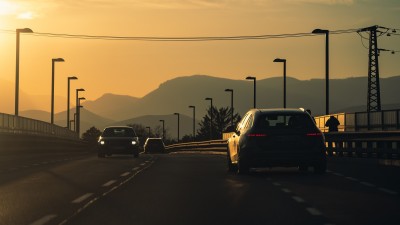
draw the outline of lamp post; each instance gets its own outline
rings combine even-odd
[[[325,50],[325,55],[326,53],[325,60],[326,78],[326,115],[329,115],[329,30],[317,29],[316,29],[311,32],[314,34],[325,34],[326,39]]]
[[[68,123],[69,127],[72,127],[72,123],[76,122],[74,121],[76,120],[69,120],[69,125]]]
[[[79,96],[79,92],[84,91],[86,90],[82,88],[78,88],[80,89],[76,89],[76,115],[75,126],[75,130],[78,134],[78,138],[79,137],[80,125],[80,117],[79,112],[80,114],[80,109],[79,105],[80,107]]]
[[[149,129],[148,130],[148,137],[150,137],[150,133],[151,129],[149,126],[145,128]]]
[[[177,136],[177,141],[179,144],[180,134],[180,114],[178,113],[174,113],[174,115],[177,115],[177,120],[178,118],[177,123],[178,121]]]
[[[283,108],[286,108],[286,59],[283,59],[277,58],[272,61],[274,62],[283,62],[284,67],[283,70]]]
[[[20,33],[32,33],[34,32],[30,29],[28,28],[24,28],[22,29],[16,29],[16,73],[15,92],[15,116],[18,116],[19,114],[19,107],[18,109],[19,103],[19,60],[20,42]]]
[[[77,113],[74,113],[74,132],[76,132],[76,125],[77,117]]]
[[[192,105],[191,105],[188,107],[193,109],[193,141],[195,141],[196,140],[195,135],[195,109],[196,107]]]
[[[81,100],[86,100],[86,98],[82,97],[80,97],[78,103],[78,107],[77,122],[77,126],[78,138],[80,134],[80,130],[81,116],[81,108],[83,108],[83,106],[81,104]]]
[[[233,101],[233,89],[225,89],[225,92],[231,92],[231,126],[233,126],[234,121],[233,123],[234,118],[233,120],[234,117],[233,114],[234,116],[233,112],[234,114]]]
[[[55,62],[64,62],[66,61],[62,58],[53,58],[52,61],[52,78],[51,95],[51,124],[54,124],[54,82],[55,78],[54,77],[54,73],[55,69],[54,68]],[[67,121],[68,123],[68,120]]]
[[[165,120],[160,120],[158,121],[162,122],[162,138],[164,142],[165,140],[165,127],[164,129],[165,125]]]
[[[245,78],[247,79],[245,80],[253,80],[254,82],[254,95],[253,99],[254,101],[253,108],[256,108],[256,77],[249,76]]]
[[[70,81],[73,80],[77,80],[78,78],[74,76],[70,76],[72,77],[68,77],[67,95],[67,127],[69,129],[71,129],[71,125],[68,122],[69,121],[70,121],[70,93]]]
[[[212,140],[213,134],[212,136],[213,132],[213,99],[209,97],[208,97],[206,98],[205,99],[205,100],[209,100],[211,104],[210,111],[210,140]]]

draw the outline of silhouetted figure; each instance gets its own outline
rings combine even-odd
[[[340,123],[336,117],[332,116],[330,116],[330,118],[326,121],[325,126],[329,128],[329,132],[336,132],[338,131],[338,127],[340,124]]]

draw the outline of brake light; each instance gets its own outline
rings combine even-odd
[[[315,137],[323,136],[321,135],[323,134],[319,132],[317,133],[307,133],[306,136]]]
[[[251,137],[266,137],[267,135],[268,134],[256,133],[251,133],[246,136]]]

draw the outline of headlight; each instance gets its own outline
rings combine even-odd
[[[132,141],[132,145],[136,145],[138,143],[136,141]]]
[[[103,145],[105,144],[105,141],[100,141],[100,144]]]

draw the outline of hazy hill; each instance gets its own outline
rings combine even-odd
[[[129,115],[130,113],[129,109],[131,105],[137,104],[138,98],[133,97],[125,95],[118,95],[108,93],[93,101],[85,101],[82,105],[90,111],[97,113],[102,116],[108,118],[115,120],[119,120],[129,118],[123,115]],[[134,113],[130,114],[134,116]]]
[[[214,106],[221,107],[226,107],[230,106],[230,93],[223,91],[227,88],[234,88],[234,107],[241,115],[253,106],[253,82],[244,80],[233,80],[202,75],[195,75],[193,76],[181,77],[170,80],[162,84],[158,88],[142,98],[131,104],[124,104],[125,107],[119,109],[121,113],[113,116],[126,119],[145,115],[164,114],[171,114],[177,112],[191,116],[192,110],[187,107],[195,104],[197,117],[200,118],[205,114],[205,109],[209,106],[210,102],[203,99],[207,97],[212,97]],[[325,79],[298,80],[293,78],[287,78],[287,107],[292,107],[296,108],[300,107],[312,109],[314,115],[321,115],[325,113]],[[338,79],[334,79],[330,80],[330,108],[331,112],[362,105],[366,105],[367,97],[367,77],[354,77],[356,78]],[[269,108],[282,107],[283,103],[283,82],[281,77],[270,78],[257,80],[257,107],[262,108]],[[381,78],[381,99],[384,110],[385,105],[400,103],[399,94],[400,76],[386,78]],[[100,115],[107,116],[102,111],[95,111]]]

